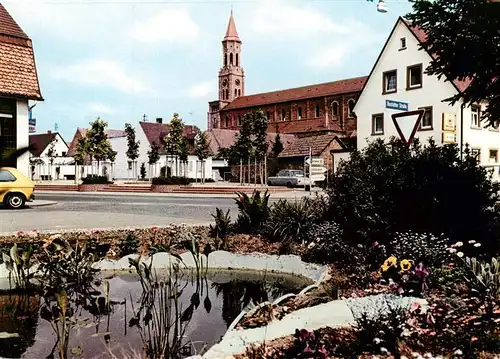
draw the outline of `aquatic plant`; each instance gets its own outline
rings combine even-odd
[[[24,251],[20,251],[16,243],[10,249],[9,254],[2,253],[2,259],[9,273],[9,282],[14,281],[15,288],[21,288],[26,289],[32,286],[31,280],[34,276],[34,271],[30,271],[33,265],[32,260],[33,249],[30,245]]]
[[[211,214],[215,221],[215,225],[210,225],[210,236],[215,239],[215,248],[218,250],[227,250],[227,238],[231,230],[231,225],[230,208],[224,213],[223,209],[216,207],[216,214]]]

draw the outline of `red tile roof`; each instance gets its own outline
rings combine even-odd
[[[216,155],[221,148],[228,148],[233,145],[236,139],[236,135],[240,132],[238,130],[220,129],[211,129],[213,130],[206,131],[207,137],[210,142],[210,151],[212,155]],[[296,135],[286,134],[280,133],[280,138],[285,148],[294,141]],[[276,133],[267,133],[267,140],[270,149],[276,138]]]
[[[0,95],[37,100],[43,100],[40,90],[33,50],[31,41],[28,37],[10,15],[2,4],[0,4]]]
[[[55,138],[57,133],[40,133],[42,134],[37,134],[29,135],[29,145],[34,147],[32,148],[34,148],[31,152],[31,154],[35,157],[40,157],[41,154],[54,139]]]
[[[406,24],[408,28],[413,34],[421,44],[425,42],[427,38],[427,33],[421,28],[417,25],[415,25],[408,21],[401,18],[402,21]],[[453,82],[454,84],[460,92],[465,91],[472,81],[472,79],[468,78],[470,79],[458,80],[454,80]],[[436,55],[428,51],[429,55],[434,58],[435,58]]]
[[[229,20],[227,29],[226,34],[224,38],[224,40],[227,40],[232,41],[230,40],[236,41],[240,41],[239,35],[238,34],[233,16],[233,11],[231,10],[230,18]]]
[[[167,124],[152,122],[139,122],[142,129],[150,145],[154,142],[158,144],[161,144],[163,138],[168,134],[170,130],[170,126]],[[194,139],[197,134],[199,130],[198,127],[191,125],[185,125],[183,135],[188,139]]]
[[[283,152],[279,156],[280,158],[289,157],[297,157],[308,156],[311,150],[313,156],[317,156],[321,155],[326,148],[337,136],[336,134],[329,133],[331,134],[325,134],[303,137],[296,137],[294,141],[284,148]]]
[[[277,127],[280,133],[299,133],[322,132],[331,131],[335,132],[344,133],[344,131],[337,123],[329,122],[328,127],[326,126],[324,120],[320,123],[315,119],[313,120],[303,120],[287,121],[283,121],[275,123],[271,123],[270,126],[273,126]]]
[[[310,98],[316,98],[346,93],[351,93],[361,91],[367,79],[367,76],[347,79],[337,81],[294,88],[252,95],[238,97],[222,110],[226,110],[251,107],[255,107],[279,103],[295,101]]]

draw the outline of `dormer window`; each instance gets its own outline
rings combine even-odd
[[[400,50],[405,50],[406,48],[406,39],[407,38],[403,37],[401,38],[400,39]]]

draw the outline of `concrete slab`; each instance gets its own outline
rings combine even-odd
[[[35,200],[31,202],[27,202],[26,205],[28,207],[39,207],[55,205],[59,202],[56,201],[46,200]]]

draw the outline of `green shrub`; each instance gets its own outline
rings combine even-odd
[[[270,211],[268,220],[265,226],[265,232],[268,238],[280,241],[288,240],[297,241],[305,241],[304,237],[308,229],[318,221],[323,216],[323,212],[321,204],[322,198],[313,199],[306,197],[298,201],[290,201],[282,199],[272,205]]]
[[[137,238],[131,233],[129,233],[120,241],[118,245],[119,249],[119,257],[121,258],[127,255],[132,254],[136,254],[138,251],[139,246],[139,242]]]
[[[215,239],[215,250],[226,250],[226,242],[227,238],[231,231],[232,224],[231,223],[230,210],[228,209],[225,213],[221,208],[216,208],[216,214],[211,214],[215,221],[215,225],[210,225],[210,236]]]
[[[107,176],[91,175],[85,176],[87,177],[82,178],[82,184],[112,184],[113,182],[109,180]]]
[[[235,226],[236,232],[248,234],[260,234],[269,216],[269,198],[270,196],[267,191],[262,196],[260,191],[254,191],[251,197],[244,193],[236,193],[238,196],[236,202],[239,212]]]
[[[200,179],[189,178],[185,177],[169,177],[159,176],[161,177],[156,177],[152,179],[152,184],[155,185],[188,185],[192,183],[199,182],[200,182]],[[212,179],[207,179],[206,178],[205,183],[213,183],[216,181]]]
[[[487,170],[479,166],[466,146],[462,160],[456,144],[440,146],[430,139],[428,146],[422,146],[416,139],[409,148],[402,141],[392,138],[388,143],[378,139],[361,151],[354,151],[349,160],[341,163],[336,173],[332,176],[328,192],[330,200],[330,209],[328,217],[334,220],[344,232],[345,238],[354,243],[371,243],[375,241],[386,244],[393,238],[396,232],[412,231],[440,235],[457,240],[466,240],[474,238],[481,238],[487,251],[497,250],[494,224],[498,223],[499,211],[494,205],[498,201],[500,188],[499,184],[493,183]]]

